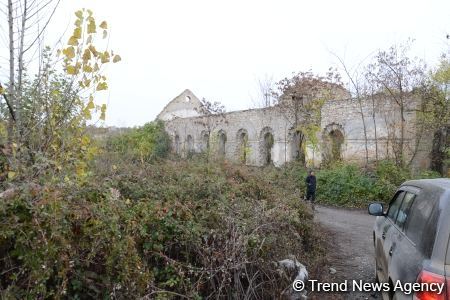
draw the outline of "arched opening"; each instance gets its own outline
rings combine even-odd
[[[219,131],[218,136],[218,152],[219,156],[224,157],[226,152],[226,147],[227,137],[225,132],[223,131]]]
[[[204,152],[208,152],[210,147],[209,136],[209,134],[207,132],[203,132],[202,135],[202,151]]]
[[[291,150],[292,148],[291,154],[292,160],[297,161],[304,165],[306,161],[305,154],[305,146],[306,140],[305,136],[300,130],[296,130],[292,135],[291,146]]]
[[[180,154],[180,139],[179,135],[175,135],[174,144],[174,150],[176,154]]]
[[[189,155],[193,154],[194,150],[194,141],[192,136],[190,135],[188,135],[186,141],[187,147],[187,151],[188,155]]]
[[[247,163],[247,159],[249,151],[248,138],[248,134],[246,130],[244,129],[240,129],[237,134],[237,156],[240,163],[245,164]]]
[[[332,163],[338,161],[342,159],[342,148],[344,143],[344,139],[343,128],[340,124],[332,123],[327,126],[324,130],[323,135],[323,144],[324,148],[322,153],[323,157],[323,162],[326,164]]]
[[[344,137],[341,131],[337,129],[334,129],[336,130],[332,130],[329,134],[331,143],[331,157],[332,161],[338,161],[342,159],[342,154],[341,154],[343,142],[344,142]]]
[[[261,137],[260,147],[261,161],[263,165],[268,165],[273,163],[273,159],[272,152],[274,144],[274,137],[272,133],[272,131],[268,126],[261,131],[260,139]]]

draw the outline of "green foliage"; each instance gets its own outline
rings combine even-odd
[[[170,148],[170,138],[164,128],[164,124],[161,120],[157,122],[150,122],[141,127],[128,130],[127,132],[109,137],[106,143],[106,147],[108,151],[119,153],[121,156],[126,157],[143,162],[148,162],[159,158],[163,158],[168,155]]]
[[[376,183],[374,179],[366,175],[358,166],[349,164],[337,164],[326,170],[321,170],[317,174],[317,197],[320,202],[341,206],[345,206],[356,207],[361,206],[369,201],[379,200],[380,195],[376,188]]]
[[[14,180],[18,182],[44,176],[49,180],[58,180],[65,177],[67,181],[85,181],[89,175],[87,167],[88,163],[97,152],[90,139],[85,133],[86,123],[93,119],[94,114],[101,120],[105,120],[106,105],[97,103],[95,98],[98,92],[107,90],[107,79],[102,70],[110,61],[111,57],[114,63],[120,61],[120,56],[106,49],[100,50],[96,48],[97,29],[101,28],[104,37],[107,33],[107,25],[104,21],[97,28],[92,11],[85,9],[75,12],[76,19],[74,28],[65,48],[58,50],[54,56],[50,48],[45,48],[39,58],[39,72],[30,79],[23,70],[19,70],[23,76],[21,84],[15,88],[13,95],[6,95],[14,100],[17,119],[12,124],[12,130],[8,137],[9,144],[5,146],[8,150],[1,153],[9,161],[8,169],[15,173]]]
[[[0,202],[0,289],[2,298],[139,298],[143,296],[170,298],[177,293],[190,297],[240,297],[250,289],[256,296],[276,298],[290,281],[279,274],[272,262],[292,254],[308,266],[315,266],[323,251],[318,240],[318,230],[313,230],[312,215],[294,195],[287,195],[260,172],[237,167],[187,162],[168,162],[150,165],[134,165],[126,161],[115,161],[115,168],[108,162],[106,153],[95,167],[97,174],[81,186],[58,183],[34,190],[24,185],[15,197]]]
[[[355,164],[351,164],[339,162],[322,169],[315,170],[317,181],[316,201],[323,204],[335,206],[348,207],[365,207],[369,202],[379,201],[387,203],[391,198],[398,187],[405,181],[415,179],[436,178],[440,176],[437,172],[429,171],[424,171],[414,175],[409,169],[397,167],[394,161],[385,160],[380,162],[371,170],[365,169]],[[280,169],[273,168],[264,170],[267,177],[274,185],[283,190],[286,195],[295,195],[298,199],[302,199],[306,193],[305,181],[307,174],[307,170],[299,161],[288,165]]]

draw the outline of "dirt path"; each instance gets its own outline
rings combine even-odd
[[[329,266],[337,271],[335,274],[329,274],[329,278],[330,282],[342,282],[345,280],[362,280],[365,282],[374,282],[374,267],[372,233],[375,218],[367,214],[366,210],[348,210],[344,209],[330,208],[320,206],[316,208],[315,220],[319,222],[331,236],[329,248],[330,257]],[[354,292],[337,295],[326,295],[333,296],[329,299],[381,299],[380,295],[368,293]]]

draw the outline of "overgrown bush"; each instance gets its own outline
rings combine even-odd
[[[164,128],[164,123],[160,121],[146,123],[144,126],[127,130],[126,132],[111,136],[107,138],[106,145],[107,151],[118,153],[121,157],[125,157],[142,162],[147,162],[166,157],[168,155],[170,148],[170,138]]]
[[[344,164],[341,165],[337,165],[325,170],[321,170],[317,174],[317,196],[319,201],[323,203],[327,203],[340,206],[360,206],[368,201],[378,200],[379,192],[377,191],[376,180],[366,174],[356,165]]]
[[[343,163],[342,162],[331,165],[326,168],[315,170],[317,181],[316,201],[323,204],[336,206],[351,207],[364,207],[369,203],[374,201],[389,202],[395,191],[404,181],[415,179],[436,178],[441,176],[436,172],[430,171],[424,171],[414,175],[409,169],[397,167],[394,162],[386,160],[380,161],[371,169],[365,169],[355,164]],[[266,177],[273,185],[278,187],[286,195],[290,195],[302,200],[306,193],[305,179],[307,175],[307,169],[301,163],[293,162],[281,168],[268,167],[263,170]],[[261,172],[257,168],[255,172]]]
[[[278,272],[274,262],[292,255],[313,270],[323,253],[318,231],[313,229],[312,215],[294,195],[289,195],[260,172],[224,164],[218,165],[187,162],[169,162],[139,165],[130,164],[128,160],[109,162],[104,155],[95,166],[96,174],[82,185],[59,182],[43,187],[24,185],[12,196],[0,203],[0,282],[1,298],[136,298],[146,296],[150,298],[177,298],[181,295],[193,298],[209,297],[216,298],[279,298],[282,292],[289,284],[289,278]]]
[[[318,200],[322,203],[341,206],[352,207],[360,207],[364,206],[368,203],[374,201],[389,202],[395,191],[404,181],[413,179],[436,178],[441,176],[437,172],[429,171],[425,171],[414,175],[408,168],[400,168],[393,161],[386,160],[378,162],[373,170],[367,170],[353,164],[339,163],[334,165],[327,169],[317,171],[317,180],[318,184],[317,193]]]

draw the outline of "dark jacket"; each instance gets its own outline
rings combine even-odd
[[[308,177],[307,175],[305,182],[306,182],[307,190],[311,191],[315,191],[316,189],[316,177],[313,175],[309,175]]]

